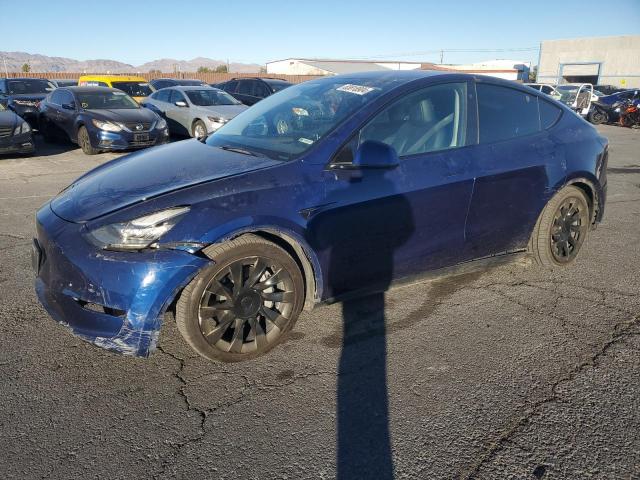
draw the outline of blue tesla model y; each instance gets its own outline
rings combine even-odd
[[[604,215],[608,142],[593,127],[565,106],[526,87],[493,78],[441,72],[412,71],[364,73],[324,78],[289,87],[248,109],[206,139],[182,141],[127,155],[105,164],[80,177],[39,210],[33,252],[37,295],[51,316],[83,338],[99,346],[127,354],[146,356],[155,348],[165,311],[173,310],[179,330],[194,350],[210,360],[233,361],[253,358],[275,347],[293,326],[301,311],[317,304],[384,290],[397,281],[450,270],[478,259],[503,258],[528,251],[543,267],[563,267],[574,261],[588,235]]]

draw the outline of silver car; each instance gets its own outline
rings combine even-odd
[[[196,138],[202,138],[216,130],[240,113],[248,108],[230,95],[219,89],[206,86],[176,86],[161,89],[153,93],[143,102],[143,106],[149,108],[166,118],[171,132],[180,135],[186,134]]]

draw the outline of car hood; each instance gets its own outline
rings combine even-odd
[[[203,112],[208,115],[218,116],[227,119],[231,119],[233,118],[248,108],[246,105],[218,105],[214,106],[210,106],[206,107],[202,106],[197,107],[198,110]]]
[[[3,110],[5,111],[0,111],[0,127],[15,127],[17,122],[18,116],[14,112],[7,110]]]
[[[145,108],[138,109],[89,109],[84,111],[91,114],[94,118],[102,120],[107,120],[115,122],[122,122],[126,123],[131,122],[152,122],[158,119],[157,118],[156,114],[150,110]]]
[[[228,177],[272,166],[282,162],[264,157],[256,157],[223,150],[202,143],[196,140],[186,140],[127,155],[96,168],[78,179],[51,201],[51,208],[58,216],[68,221],[80,223],[91,220],[142,201],[194,185]]]

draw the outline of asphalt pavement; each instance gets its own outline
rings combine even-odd
[[[170,315],[165,320],[158,350],[148,360],[123,357],[86,344],[52,321],[36,301],[30,264],[30,247],[36,209],[83,172],[117,156],[112,153],[89,157],[70,145],[46,145],[38,138],[38,157],[0,159],[0,473],[6,479],[174,478],[311,479],[347,478],[384,478],[390,472],[405,479],[474,478],[483,479],[640,478],[640,131],[605,125],[598,128],[610,139],[609,194],[604,222],[592,233],[575,266],[549,271],[523,261],[483,271],[391,289],[384,297],[384,317],[368,298],[350,304],[348,335],[343,335],[343,305],[322,306],[302,315],[287,342],[258,360],[236,364],[212,364],[194,354],[180,336]]]

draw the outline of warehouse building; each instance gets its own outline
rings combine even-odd
[[[622,88],[633,88],[640,87],[640,35],[626,35],[622,36],[598,37],[558,40],[541,41],[540,56],[537,77],[537,81],[541,83],[587,83],[616,86]]]
[[[346,74],[369,71],[406,70],[420,69],[423,64],[418,62],[380,61],[379,62],[355,60],[306,59],[289,58],[289,59],[273,61],[266,64],[267,74],[286,75],[331,75]]]
[[[530,63],[525,62],[509,60],[495,60],[471,64],[460,65],[448,64],[438,64],[419,62],[395,61],[332,60],[318,59],[302,59],[291,58],[266,63],[267,74],[276,75],[331,75],[348,74],[367,71],[405,70],[414,70],[418,69],[431,70],[457,71],[467,73],[483,74],[511,80],[528,81]]]

